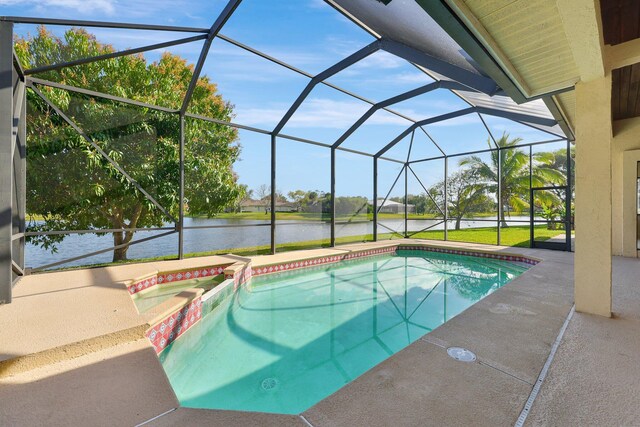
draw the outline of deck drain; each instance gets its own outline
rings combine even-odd
[[[267,378],[262,381],[261,386],[263,390],[269,391],[275,389],[278,385],[278,380],[274,378]]]
[[[447,350],[448,355],[452,358],[458,361],[467,362],[472,362],[476,360],[476,355],[471,351],[464,348],[458,347],[449,347]]]

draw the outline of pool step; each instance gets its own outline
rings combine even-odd
[[[127,329],[49,349],[39,352],[25,355],[10,359],[0,361],[0,378],[7,377],[63,361],[73,359],[92,353],[123,344],[139,340],[145,337],[145,333],[149,326],[148,324],[144,323],[143,324]]]

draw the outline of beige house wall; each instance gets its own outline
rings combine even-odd
[[[611,317],[612,251],[612,145],[613,135],[611,113],[611,90],[612,86],[611,73],[602,78],[587,82],[580,82],[575,86],[576,100],[576,172],[575,223],[577,239],[575,253],[574,275],[575,279],[575,302],[577,311]]]
[[[612,233],[613,255],[629,257],[637,257],[637,235],[636,192],[637,164],[640,160],[640,118],[615,121],[613,126],[614,136],[611,149],[612,175]]]

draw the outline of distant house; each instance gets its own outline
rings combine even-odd
[[[263,201],[259,200],[248,199],[241,202],[240,207],[242,212],[265,212],[265,207],[268,207],[268,202]]]
[[[295,212],[297,211],[297,207],[295,204],[287,202],[276,202],[276,212]]]
[[[405,214],[405,207],[404,203],[394,202],[396,201],[388,200],[378,199],[377,205],[380,213]],[[407,204],[407,213],[415,213],[415,205],[411,204]],[[368,203],[373,206],[373,200],[369,200]]]
[[[248,199],[240,203],[241,212],[269,212],[271,207],[270,203],[269,201]],[[276,202],[276,212],[291,212],[296,211],[296,207],[294,204],[287,202],[282,202],[278,201],[280,202]]]

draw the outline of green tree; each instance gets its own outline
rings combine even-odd
[[[416,195],[410,194],[407,197],[407,204],[415,206],[415,213],[419,215],[425,215],[428,203],[428,202],[426,193]]]
[[[179,201],[179,143],[180,123],[177,115],[41,86],[40,90],[73,121],[172,216],[176,218],[182,202],[190,214],[211,216],[237,204],[245,194],[232,168],[240,153],[236,130],[228,126],[199,120],[187,120],[185,128],[185,201]],[[27,211],[45,219],[30,229],[34,230],[112,229],[123,230],[112,233],[114,245],[126,245],[113,253],[113,261],[125,260],[134,232],[131,228],[163,226],[171,220],[113,165],[30,90],[26,93],[29,113],[27,120]],[[39,78],[172,108],[179,108],[193,73],[193,67],[180,57],[165,52],[156,62],[148,63],[142,55],[130,55],[36,74]],[[36,36],[16,40],[16,52],[23,65],[30,68],[114,52],[112,47],[101,43],[83,29],[70,29],[59,39],[40,26]],[[191,112],[225,121],[231,120],[233,106],[219,95],[215,84],[204,76],[199,80],[190,105]],[[53,251],[64,235],[35,236],[31,241]]]
[[[512,138],[505,132],[495,143],[502,148],[500,157],[497,150],[491,151],[489,163],[475,155],[463,158],[460,162],[460,166],[469,168],[477,174],[483,181],[488,191],[497,194],[499,178],[501,185],[501,202],[502,209],[500,218],[502,227],[507,227],[505,216],[505,207],[510,213],[510,209],[519,212],[529,208],[529,154],[516,147],[522,138]],[[533,154],[533,165],[531,173],[531,183],[534,187],[557,184],[565,179],[564,174],[553,166],[555,159],[554,153],[540,152]],[[539,198],[548,204],[554,202],[556,197],[552,192],[537,192]],[[500,161],[502,175],[498,178],[498,165]],[[487,141],[488,146],[492,147],[491,141]]]
[[[477,171],[469,169],[461,169],[449,177],[446,184],[448,201],[448,217],[455,220],[455,230],[459,230],[461,226],[461,221],[467,214],[481,212],[487,209],[487,205],[494,204],[490,200],[486,193],[486,188],[483,184],[480,176]],[[430,189],[430,193],[436,197],[437,205],[444,206],[444,182],[440,182]]]
[[[291,191],[287,193],[288,198],[293,202],[296,207],[296,209],[299,213],[301,211],[303,206],[308,199],[307,194],[308,194],[306,191],[302,190],[294,190],[296,191]]]

